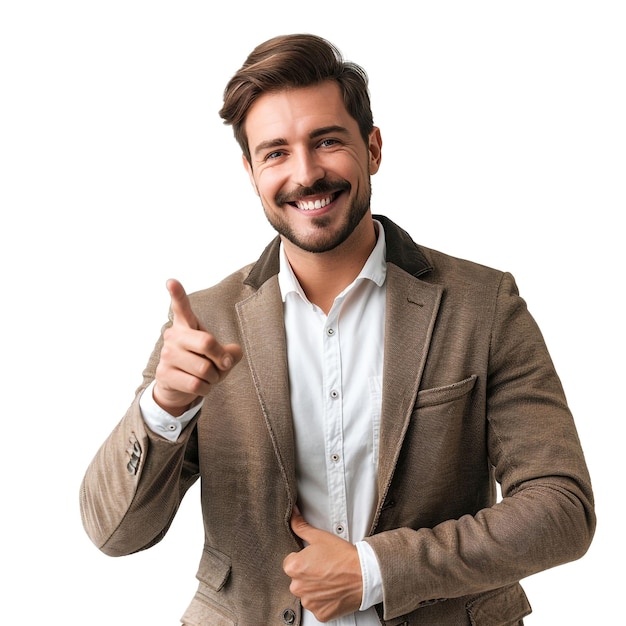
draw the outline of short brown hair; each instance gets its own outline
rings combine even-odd
[[[261,44],[254,49],[238,72],[232,77],[225,88],[223,106],[219,113],[225,124],[232,125],[235,137],[248,161],[250,161],[250,152],[244,126],[247,113],[258,97],[264,93],[291,88],[306,87],[330,80],[337,82],[341,89],[346,110],[357,122],[361,135],[367,145],[373,126],[373,119],[368,88],[368,78],[365,70],[355,63],[345,61],[340,51],[330,42],[318,36],[307,34],[295,34],[275,37]]]

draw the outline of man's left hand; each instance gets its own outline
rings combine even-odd
[[[303,550],[289,554],[283,561],[283,569],[292,580],[289,591],[301,599],[302,606],[313,613],[319,621],[326,622],[357,611],[361,605],[362,593],[362,578],[360,562],[356,547],[343,539],[308,524],[296,508],[291,519],[291,526],[295,534],[308,544]]]

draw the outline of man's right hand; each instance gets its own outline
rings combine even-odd
[[[201,325],[191,307],[189,299],[181,283],[171,278],[166,285],[171,297],[171,308],[173,316],[173,324],[164,331],[160,360],[156,370],[156,381],[153,391],[154,400],[163,409],[172,415],[177,416],[185,412],[197,398],[207,396],[212,385],[219,383],[242,358],[242,348],[237,344],[223,345]]]

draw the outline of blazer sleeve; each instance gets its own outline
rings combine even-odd
[[[559,380],[541,334],[518,292],[512,276],[504,273],[498,289],[491,330],[484,402],[477,403],[481,408],[470,419],[485,419],[489,459],[502,490],[502,501],[475,513],[444,521],[430,528],[398,528],[384,531],[367,538],[380,563],[383,585],[385,619],[392,619],[438,600],[482,592],[516,582],[532,574],[581,557],[589,547],[595,530],[595,513],[590,479],[576,429]]]
[[[170,525],[184,495],[198,477],[197,443],[195,424],[197,417],[184,429],[176,442],[172,442],[154,433],[145,425],[139,406],[139,397],[153,379],[161,347],[160,339],[144,372],[144,379],[131,406],[98,451],[87,469],[80,488],[80,508],[83,525],[92,542],[105,553],[112,556],[125,555],[150,547],[162,539]]]

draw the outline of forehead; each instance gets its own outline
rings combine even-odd
[[[260,142],[281,138],[291,141],[302,135],[308,135],[315,129],[333,126],[342,126],[358,134],[358,126],[345,107],[340,87],[335,81],[328,81],[317,85],[307,87],[286,89],[281,91],[265,93],[258,98],[248,111],[245,122],[245,129],[251,151]]]

